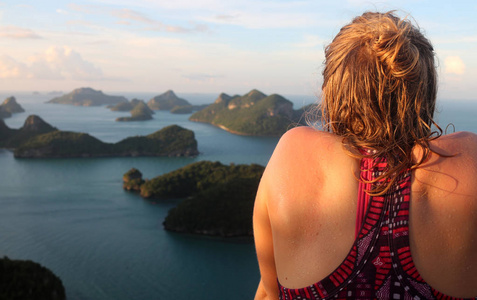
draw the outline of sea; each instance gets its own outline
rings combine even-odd
[[[246,239],[227,239],[172,233],[164,230],[162,223],[169,210],[181,200],[172,199],[152,202],[122,189],[122,175],[133,167],[139,169],[145,178],[152,178],[200,160],[220,161],[225,164],[256,164],[266,165],[278,141],[279,137],[256,137],[235,135],[208,124],[188,121],[189,115],[177,115],[161,111],[156,112],[153,120],[142,122],[115,122],[117,117],[130,115],[123,112],[113,112],[104,107],[80,107],[44,103],[55,96],[47,94],[16,92],[0,92],[0,100],[13,95],[26,111],[4,120],[10,128],[20,128],[28,115],[35,114],[61,130],[87,133],[105,142],[115,142],[130,136],[147,135],[173,123],[194,131],[201,154],[193,158],[143,157],[51,159],[15,159],[11,151],[0,148],[0,257],[35,261],[48,268],[61,278],[69,300],[184,299],[252,299],[260,278],[253,242]],[[450,132],[464,130],[477,133],[477,101],[461,101],[439,100],[437,119],[442,128]],[[212,103],[219,94],[177,94],[195,105]],[[296,109],[316,101],[313,95],[286,95]],[[124,97],[148,100],[158,94],[146,93],[121,93]],[[321,155],[318,148],[315,155]]]

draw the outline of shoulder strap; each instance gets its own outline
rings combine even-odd
[[[365,192],[372,189],[371,183],[368,181],[372,180],[373,170],[373,159],[364,157],[361,161],[360,166],[360,178],[358,192],[357,207],[357,211],[355,231],[355,238],[357,238],[359,234],[362,224],[363,224],[370,199],[370,195]]]

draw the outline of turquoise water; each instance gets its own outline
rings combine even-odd
[[[128,136],[149,134],[167,125],[176,124],[191,129],[195,132],[201,154],[195,158],[108,158],[86,159],[14,159],[12,153],[6,150],[0,150],[0,254],[16,259],[31,259],[49,268],[62,279],[69,299],[212,299],[252,299],[259,277],[253,244],[234,240],[221,240],[169,233],[163,230],[162,222],[169,209],[176,205],[176,200],[154,203],[145,201],[136,195],[122,191],[122,175],[132,167],[138,168],[146,178],[151,178],[199,160],[216,160],[226,163],[253,163],[266,164],[279,138],[244,137],[231,134],[207,124],[188,122],[188,115],[176,115],[159,111],[150,122],[115,122],[114,118],[128,113],[112,112],[103,107],[75,107],[42,103],[50,98],[45,96],[15,95],[18,101],[27,111],[5,121],[9,127],[19,128],[29,114],[37,114],[52,125],[64,130],[86,132],[104,141],[115,142]],[[453,103],[449,101],[438,106],[442,112],[438,117],[442,124],[453,122],[457,130],[477,131],[476,125],[477,106],[472,103]],[[188,98],[191,102],[202,103],[212,102],[215,96],[192,95]],[[311,98],[296,98],[297,107],[311,102]],[[1,100],[10,95],[0,95]]]

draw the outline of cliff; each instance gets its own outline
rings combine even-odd
[[[252,236],[252,218],[254,201],[259,182],[265,168],[258,165],[224,165],[218,162],[201,161],[149,180],[143,180],[139,171],[135,169],[128,171],[123,178],[123,189],[139,192],[142,197],[149,199],[185,198],[174,208],[170,210],[164,222],[164,228],[170,231],[195,234],[226,237],[239,236]]]
[[[113,105],[119,103],[128,101],[125,97],[119,96],[112,96],[104,94],[102,91],[98,91],[88,87],[76,89],[69,93],[65,95],[51,99],[47,103],[63,104],[79,106],[90,106]]]
[[[192,115],[188,120],[199,122],[206,122],[236,134],[266,136],[280,136],[291,127],[300,122],[301,112],[293,110],[293,103],[279,95],[275,94],[268,96],[257,90],[252,90],[248,94],[241,96],[231,96],[221,93],[214,103]]]

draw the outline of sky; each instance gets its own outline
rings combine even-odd
[[[419,0],[367,1],[359,0],[107,0],[42,1],[0,0],[0,92],[9,91],[69,92],[78,87],[90,87],[108,93],[135,92],[161,93],[170,89],[180,93],[211,93],[244,94],[255,88],[267,94],[319,95],[325,47],[338,32],[340,28],[365,11],[382,11],[397,10],[400,17],[411,16],[433,44],[437,55],[440,86],[438,98],[477,100],[474,88],[477,82],[477,1]]]

